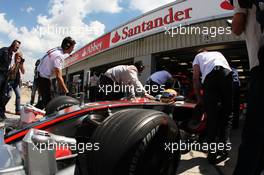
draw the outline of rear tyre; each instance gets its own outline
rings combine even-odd
[[[48,115],[56,112],[63,109],[71,106],[80,104],[80,102],[76,99],[72,97],[68,96],[59,96],[54,98],[48,103],[48,104],[45,110],[46,110],[46,115]]]
[[[172,153],[170,150],[166,149],[166,145],[171,144],[176,142],[179,143],[179,134],[178,129],[173,120],[164,113],[159,111],[144,109],[127,109],[117,112],[108,118],[96,129],[91,138],[91,144],[99,143],[100,150],[96,151],[90,151],[87,155],[88,170],[90,174],[97,175],[150,175],[175,175],[180,157],[180,153],[178,150]]]

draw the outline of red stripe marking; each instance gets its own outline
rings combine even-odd
[[[41,124],[33,128],[37,129],[41,129],[46,127],[48,126],[67,119],[75,116],[78,115],[91,111],[101,109],[116,107],[131,106],[137,105],[141,105],[144,103],[125,103],[123,104],[115,104],[104,106],[91,108],[85,109],[68,114],[65,114],[67,115],[55,119]],[[17,139],[26,135],[29,130],[29,129],[22,131],[10,137],[5,139],[5,143],[8,143],[13,141]]]

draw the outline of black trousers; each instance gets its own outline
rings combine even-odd
[[[231,116],[232,108],[232,76],[229,70],[222,68],[219,70],[214,70],[209,73],[206,77],[204,83],[204,103],[205,111],[207,115],[208,119],[207,123],[207,139],[208,143],[224,142],[225,144],[229,138],[229,133],[230,127],[232,120]]]
[[[7,75],[4,73],[0,72],[0,118],[5,118],[5,113],[6,97],[5,95],[6,91],[6,85]]]
[[[95,102],[97,97],[98,91],[98,86],[91,86],[89,90],[89,94],[90,98],[89,96],[91,102]]]
[[[248,105],[245,123],[242,133],[242,140],[239,149],[237,164],[233,175],[259,175],[264,168],[264,116],[263,112],[264,102],[264,83],[263,79],[264,71],[260,67],[256,67],[251,70],[249,86],[248,99]]]
[[[35,95],[38,88],[37,81],[37,79],[34,79],[32,88],[31,97],[30,104],[33,105],[35,100]],[[40,99],[40,95],[38,95],[38,102]]]
[[[233,81],[233,111],[232,109],[233,115],[232,126],[233,128],[237,128],[239,127],[239,123],[240,109],[240,88],[238,83],[234,83]]]
[[[39,75],[37,79],[38,92],[41,97],[41,99],[36,105],[37,108],[42,109],[46,108],[47,104],[49,103],[52,98],[51,91],[51,83],[50,79],[40,77]]]

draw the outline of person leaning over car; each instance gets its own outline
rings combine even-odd
[[[171,73],[165,68],[164,70],[158,71],[152,74],[148,79],[146,84],[150,86],[149,89],[150,87],[150,94],[154,96],[158,95],[159,93],[160,95],[163,90],[164,92],[165,83],[169,80],[173,80]]]
[[[242,133],[242,137],[241,144],[239,150],[236,167],[233,174],[236,175],[260,175],[262,170],[264,170],[264,129],[263,125],[264,121],[263,113],[264,99],[264,95],[263,91],[264,87],[264,83],[263,79],[264,75],[264,69],[263,64],[261,67],[261,60],[264,60],[263,54],[264,38],[262,28],[260,24],[257,20],[256,16],[258,7],[254,4],[250,7],[245,6],[244,2],[249,2],[254,3],[251,0],[247,1],[246,0],[238,2],[238,0],[233,0],[234,10],[234,14],[232,22],[232,31],[237,35],[245,34],[245,36],[248,53],[250,68],[250,75],[248,97],[248,105],[245,123]],[[262,45],[262,58],[260,53],[261,49],[260,49]],[[258,5],[261,6],[260,2]]]
[[[6,101],[4,93],[5,93],[5,88],[6,82],[8,75],[7,76],[9,69],[11,63],[13,54],[19,49],[21,42],[17,40],[14,40],[11,45],[10,47],[4,47],[0,49],[0,121],[4,120],[6,118],[5,113],[5,107]]]
[[[198,104],[203,104],[206,113],[208,118],[207,130],[206,137],[208,144],[215,143],[221,143],[228,144],[229,140],[229,131],[230,127],[229,124],[231,124],[230,117],[232,110],[232,76],[231,69],[226,59],[220,52],[214,51],[208,51],[202,48],[199,53],[195,56],[193,63],[193,82],[194,90],[198,100]],[[218,156],[223,156],[227,157],[227,151],[222,151],[209,150],[207,158],[210,164],[215,164]],[[203,98],[200,93],[201,89],[201,85],[203,87],[204,95]],[[202,78],[202,85],[200,83],[200,73]],[[221,105],[219,108],[219,101]],[[218,110],[221,109],[221,111]]]
[[[144,67],[142,61],[138,61],[133,65],[122,65],[116,66],[107,70],[104,75],[101,76],[100,80],[100,84],[108,85],[112,86],[112,91],[115,91],[115,82],[120,88],[120,92],[112,92],[112,93],[108,95],[104,93],[105,98],[107,95],[111,99],[118,99],[124,97],[124,93],[128,95],[126,96],[129,98],[142,97],[146,97],[150,99],[154,99],[154,97],[148,94],[141,83],[138,78],[138,73],[141,73],[144,69]]]
[[[70,93],[66,86],[62,76],[63,59],[65,54],[70,54],[73,50],[76,43],[71,37],[65,37],[62,42],[60,47],[54,48],[48,51],[46,55],[42,58],[39,65],[37,69],[39,75],[37,79],[38,91],[42,99],[40,100],[36,106],[36,107],[41,109],[45,108],[48,103],[51,99],[52,98],[51,93],[51,82],[50,78],[54,73],[56,77],[59,85],[62,89],[65,94],[66,94]]]

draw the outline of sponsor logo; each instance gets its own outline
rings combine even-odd
[[[110,40],[110,33],[109,33],[105,35],[88,44],[70,56],[65,59],[65,65],[66,67],[71,65],[82,60],[86,58],[94,55],[101,52],[102,51],[109,48]]]
[[[231,3],[227,0],[224,0],[220,5],[221,8],[225,10],[233,10],[234,8]]]
[[[171,24],[175,22],[180,22],[184,20],[192,18],[191,13],[193,9],[191,8],[187,8],[183,10],[176,11],[175,12],[173,8],[169,8],[167,14],[163,17],[158,17],[154,19],[146,21],[145,20],[141,23],[137,25],[132,27],[126,26],[122,28],[121,33],[123,34],[118,33],[118,31],[115,32],[114,36],[111,41],[112,43],[116,43],[120,41],[120,40],[124,40],[136,35],[147,32],[160,27]]]
[[[113,43],[117,43],[121,38],[117,31],[116,32],[112,40],[110,41]]]

